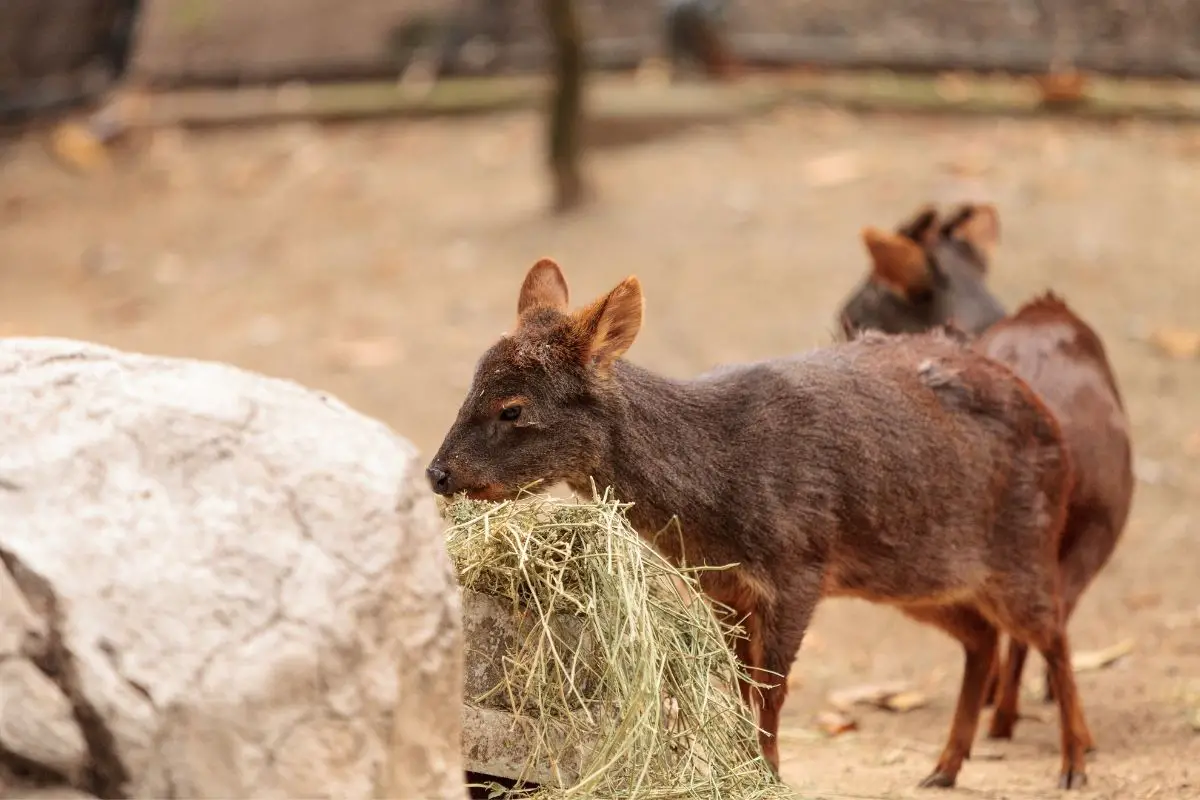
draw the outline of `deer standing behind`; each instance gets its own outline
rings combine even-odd
[[[635,276],[579,311],[569,312],[566,280],[556,263],[543,259],[529,271],[519,294],[517,325],[481,356],[467,397],[426,473],[436,493],[496,500],[510,498],[534,481],[565,482],[578,493],[591,493],[590,477],[633,504],[628,517],[635,528],[675,563],[737,567],[700,573],[702,590],[741,619],[748,635],[732,644],[751,678],[771,685],[760,693],[743,683],[742,698],[758,711],[764,755],[777,773],[779,758],[776,736],[789,673],[815,608],[822,596],[848,596],[886,603],[957,638],[965,650],[964,676],[948,742],[925,786],[952,786],[972,745],[1001,629],[1038,649],[1052,667],[1061,715],[1063,788],[1084,786],[1086,725],[1078,699],[1058,592],[1057,552],[1072,475],[1056,420],[1026,385],[1007,369],[938,333],[898,337],[872,335],[795,357],[720,368],[688,382],[665,379],[622,359],[642,326],[643,294]],[[677,518],[679,537],[659,536]]]
[[[1119,389],[1099,335],[1052,292],[1026,303],[1010,316],[997,318],[992,310],[1001,308],[985,286],[988,262],[998,241],[998,217],[993,206],[968,204],[958,208],[945,224],[939,224],[936,212],[926,207],[893,235],[866,228],[862,236],[872,259],[871,275],[841,309],[842,328],[849,337],[867,328],[892,333],[925,329],[965,319],[964,330],[980,335],[973,347],[1007,366],[1030,385],[1059,420],[1076,474],[1060,551],[1064,609],[1069,620],[1083,592],[1109,560],[1125,528],[1134,489],[1130,427]],[[1018,715],[1019,689],[1027,647],[1016,640],[1010,642],[1005,680],[997,673],[989,683],[988,703],[999,685],[999,698],[989,733],[993,738],[1011,738]],[[1045,700],[1054,700],[1053,683],[1047,675]],[[941,271],[946,280],[932,277]]]

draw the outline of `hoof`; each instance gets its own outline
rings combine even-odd
[[[918,784],[918,788],[951,788],[955,786],[956,776],[952,775],[940,770],[936,770]]]
[[[1060,777],[1058,788],[1064,790],[1070,790],[1083,789],[1087,784],[1086,774],[1080,771],[1069,771],[1063,773]]]
[[[1016,721],[997,715],[993,719],[989,727],[988,734],[988,738],[994,740],[1012,740]]]

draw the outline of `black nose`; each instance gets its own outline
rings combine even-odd
[[[427,477],[434,492],[440,495],[446,495],[450,494],[450,474],[448,470],[443,467],[436,464],[431,464],[426,471]]]

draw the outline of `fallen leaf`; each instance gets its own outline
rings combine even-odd
[[[85,126],[74,122],[64,122],[52,131],[50,144],[51,152],[61,164],[74,171],[81,173],[90,173],[107,169],[110,165],[109,154],[102,141]]]
[[[844,151],[824,156],[811,160],[804,165],[803,170],[804,177],[810,186],[817,188],[830,187],[847,184],[861,177],[863,173],[862,159],[856,151]]]
[[[789,727],[780,729],[777,736],[780,742],[790,741],[797,742],[812,742],[822,738],[822,734],[816,731],[810,729]]]
[[[860,685],[832,692],[828,697],[828,702],[836,708],[844,711],[857,704],[864,703],[874,705],[880,705],[889,697],[912,691],[911,685],[904,681],[894,681],[885,683]]]
[[[1162,353],[1171,358],[1179,360],[1194,358],[1200,355],[1200,330],[1172,328],[1154,330],[1150,335],[1150,342]]]
[[[1135,643],[1135,639],[1127,639],[1109,647],[1099,650],[1078,652],[1073,655],[1072,665],[1075,672],[1095,671],[1110,666],[1133,651]]]
[[[1152,592],[1128,594],[1124,599],[1124,603],[1129,610],[1134,611],[1149,609],[1159,606],[1162,602],[1162,598],[1160,594]]]
[[[818,729],[827,736],[832,738],[858,729],[858,724],[854,719],[839,711],[823,711],[817,715],[816,720]]]
[[[1170,630],[1192,627],[1200,624],[1200,607],[1191,611],[1171,614],[1163,622],[1164,627]]]
[[[100,305],[97,310],[109,323],[121,326],[132,326],[142,321],[147,315],[150,303],[146,297],[141,296],[118,297]]]
[[[911,690],[890,695],[882,699],[879,704],[882,708],[899,713],[904,713],[927,705],[928,699],[922,692]]]
[[[1075,102],[1084,98],[1087,84],[1086,76],[1082,73],[1071,70],[1036,76],[1034,81],[1040,91],[1043,102],[1050,104]]]

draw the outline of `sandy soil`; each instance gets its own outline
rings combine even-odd
[[[30,140],[0,151],[0,333],[78,337],[136,350],[223,360],[334,392],[364,412],[383,418],[430,453],[452,419],[478,354],[511,322],[522,272],[541,254],[557,256],[582,301],[636,271],[648,292],[647,324],[630,357],[671,375],[685,376],[722,362],[785,353],[827,341],[835,307],[866,267],[857,232],[864,224],[891,224],[923,201],[977,197],[998,202],[1004,227],[993,287],[1011,305],[1049,286],[1061,291],[1105,336],[1134,421],[1141,479],[1125,542],[1078,612],[1072,627],[1077,652],[1136,637],[1134,654],[1108,669],[1079,675],[1087,712],[1100,747],[1090,769],[1092,798],[1200,798],[1200,736],[1191,720],[1200,706],[1200,360],[1169,359],[1144,341],[1148,331],[1167,326],[1200,328],[1199,146],[1196,130],[1080,127],[1070,123],[857,118],[814,109],[596,154],[589,165],[603,199],[585,214],[557,222],[546,217],[536,116],[522,114],[471,122],[440,121],[326,129],[305,126],[188,136],[163,132],[107,173],[80,178],[65,174]],[[787,714],[785,777],[799,790],[825,796],[928,797],[910,788],[929,770],[947,732],[962,660],[955,644],[884,609],[839,600],[823,606],[796,666]],[[1052,796],[1059,763],[1056,717],[1031,694],[1024,707],[1043,719],[1023,721],[1013,743],[981,742],[951,796],[1018,798]],[[812,724],[831,690],[868,681],[907,679],[931,697],[928,706],[903,714],[860,708],[858,733],[823,739]],[[1033,658],[1026,677],[1041,680],[1042,662]]]

